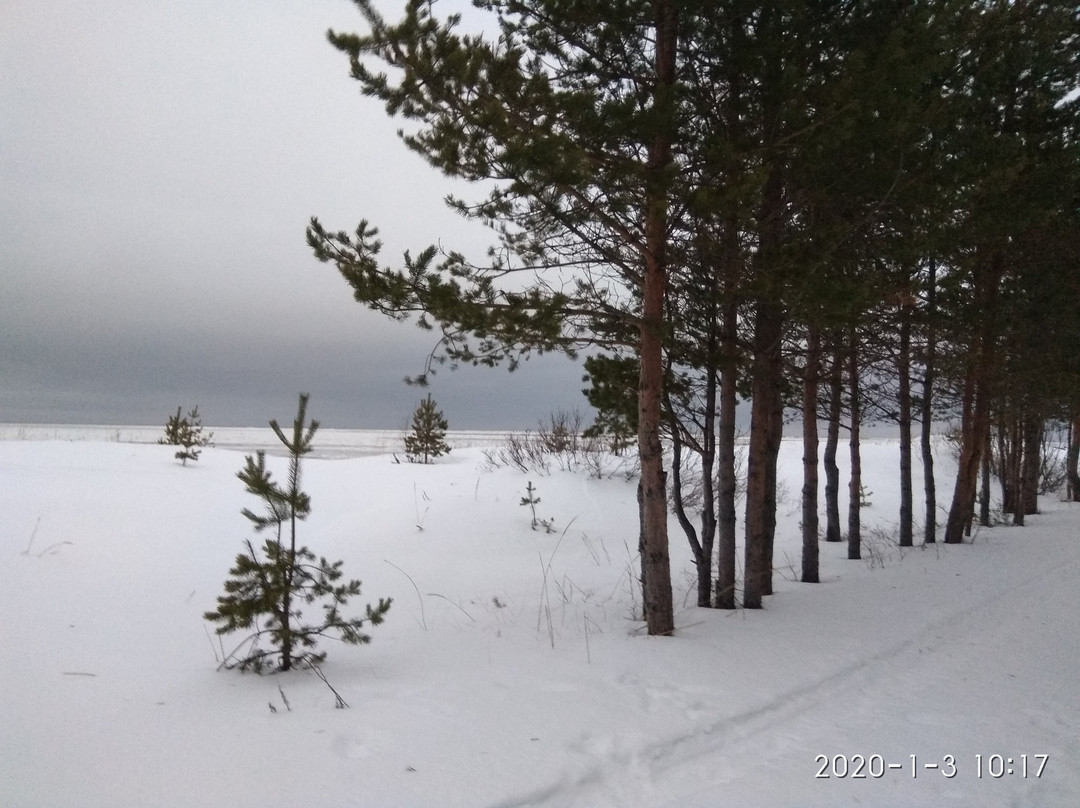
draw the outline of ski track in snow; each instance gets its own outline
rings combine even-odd
[[[1050,560],[1034,557],[1036,569],[1019,581],[998,581],[987,591],[985,580],[973,601],[922,624],[900,641],[804,685],[782,693],[747,710],[716,720],[691,724],[681,735],[653,741],[636,749],[625,749],[613,738],[589,750],[598,760],[583,774],[572,780],[561,779],[522,795],[491,804],[488,808],[518,808],[550,806],[615,806],[631,804],[686,806],[714,804],[730,783],[748,775],[716,764],[735,750],[740,758],[753,758],[761,769],[790,750],[776,740],[794,720],[807,717],[826,703],[859,714],[858,706],[845,700],[845,694],[889,691],[910,694],[920,672],[942,664],[941,656],[954,652],[958,640],[973,634],[1000,633],[1009,616],[1000,614],[1022,594],[1024,601],[1038,602],[1049,578],[1069,588],[1080,578],[1080,561],[1056,556]],[[665,702],[669,708],[687,710],[687,706],[667,693],[644,687],[648,698]],[[700,784],[693,789],[700,802],[692,795],[670,800],[680,781]],[[671,772],[692,770],[694,775],[676,778]],[[937,716],[923,723],[939,724],[947,720]],[[1080,630],[1080,621],[1073,619],[1074,638]],[[833,805],[837,795],[831,795],[821,805]]]

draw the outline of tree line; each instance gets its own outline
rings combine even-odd
[[[531,352],[589,352],[593,390],[611,393],[634,377],[633,406],[617,402],[607,415],[637,431],[643,603],[650,635],[674,631],[668,548],[668,495],[698,562],[699,605],[733,608],[736,595],[736,404],[748,399],[751,413],[746,474],[742,605],[757,609],[772,590],[772,548],[776,522],[777,458],[787,410],[802,412],[804,452],[802,579],[817,581],[819,468],[825,472],[825,539],[841,540],[836,457],[842,428],[848,432],[851,467],[846,534],[850,557],[860,555],[858,427],[867,417],[900,425],[901,544],[913,543],[913,447],[917,426],[923,457],[925,541],[937,540],[937,487],[929,449],[931,424],[948,414],[958,419],[959,466],[941,535],[945,542],[961,542],[992,456],[1004,483],[1005,505],[1019,522],[1031,507],[1038,440],[1050,418],[1076,422],[1080,411],[1080,177],[1077,145],[1080,8],[1063,2],[876,0],[684,3],[673,0],[476,0],[477,14],[491,29],[470,35],[432,0],[409,0],[398,23],[388,22],[368,0],[354,0],[369,30],[363,34],[328,32],[330,43],[346,55],[362,91],[403,122],[402,140],[438,171],[474,182],[478,198],[447,200],[463,216],[490,226],[494,245],[482,262],[437,245],[405,254],[397,267],[380,264],[378,230],[366,219],[352,232],[328,230],[313,217],[306,236],[317,258],[335,265],[362,304],[398,319],[413,316],[442,339],[429,369],[439,362],[514,365]],[[691,459],[703,487],[697,514],[681,501],[683,458]],[[827,423],[824,447],[819,446],[818,421]],[[1074,483],[1077,447],[1068,449]]]

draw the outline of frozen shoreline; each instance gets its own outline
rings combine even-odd
[[[156,444],[163,433],[163,426],[28,424],[0,424],[0,441],[48,441],[144,444]],[[345,429],[321,428],[317,435],[313,457],[332,459],[403,453],[402,439],[406,432],[401,429]],[[280,454],[281,446],[268,426],[252,427],[219,427],[205,426],[205,431],[213,434],[213,444],[216,448],[246,453],[261,450],[271,454]],[[448,430],[447,439],[452,448],[468,448],[502,445],[509,430]]]
[[[0,423],[0,441],[78,441],[141,444],[155,444],[163,433],[163,425],[93,425]],[[350,458],[403,452],[402,441],[407,429],[328,428],[324,427],[319,431],[313,456],[323,458]],[[205,430],[213,433],[213,445],[218,448],[246,453],[262,449],[269,454],[279,454],[280,446],[268,426],[222,427],[206,425]],[[446,434],[452,448],[503,446],[507,435],[524,433],[527,429],[475,430],[450,430]],[[898,429],[892,425],[877,424],[863,426],[863,443],[896,439]],[[790,424],[785,427],[784,441],[801,438],[800,424]],[[939,425],[935,431],[939,434],[944,431],[946,425]],[[846,434],[841,440],[846,447]]]

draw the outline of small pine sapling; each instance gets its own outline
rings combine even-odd
[[[412,433],[404,437],[404,446],[408,462],[430,464],[434,458],[450,452],[450,447],[445,440],[448,424],[442,412],[438,410],[430,394],[421,402],[413,415]]]
[[[550,533],[554,532],[553,519],[546,519],[538,518],[536,514],[536,505],[540,503],[541,499],[537,495],[536,490],[530,479],[527,483],[527,494],[521,498],[519,505],[530,507],[531,515],[531,529],[535,530],[539,527],[544,528],[545,532]]]
[[[182,411],[179,406],[175,416],[170,416],[165,427],[165,435],[157,443],[164,445],[172,445],[183,447],[173,455],[185,465],[188,460],[197,461],[203,447],[212,446],[213,433],[204,433],[197,405],[184,416],[180,415]]]
[[[272,666],[284,672],[301,663],[318,664],[326,655],[315,651],[318,639],[333,634],[347,644],[366,644],[371,637],[362,631],[365,624],[380,625],[392,602],[381,597],[376,608],[368,604],[363,618],[345,618],[339,611],[351,597],[359,595],[361,584],[357,579],[340,584],[342,561],[330,562],[297,543],[297,524],[311,513],[311,497],[301,489],[301,458],[312,450],[312,440],[319,425],[314,419],[305,426],[307,394],[301,394],[291,438],[287,437],[274,419],[270,427],[289,453],[288,481],[284,486],[273,480],[262,451],[245,458],[245,466],[238,474],[247,491],[261,499],[265,507],[261,514],[245,508],[241,511],[258,533],[269,529],[272,533],[258,552],[250,539],[245,541],[246,552],[238,554],[215,611],[204,613],[204,619],[217,624],[216,633],[222,635],[241,630],[251,632],[223,662],[222,667],[262,672]],[[305,623],[302,607],[319,601],[323,610],[321,622]],[[269,647],[260,647],[260,640],[269,640]]]

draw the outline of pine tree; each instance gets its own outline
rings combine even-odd
[[[289,453],[288,481],[284,486],[275,481],[266,466],[264,451],[245,458],[245,467],[237,474],[248,492],[262,499],[265,509],[261,514],[245,508],[241,511],[258,533],[268,529],[274,534],[264,542],[260,553],[249,539],[244,542],[247,551],[238,555],[216,610],[203,614],[206,620],[219,624],[215,633],[222,635],[243,629],[251,632],[223,662],[223,667],[261,672],[272,665],[284,672],[301,663],[316,664],[325,659],[325,652],[315,652],[318,639],[333,634],[346,644],[366,644],[371,637],[362,630],[365,624],[380,625],[392,602],[381,597],[375,609],[368,603],[364,618],[346,618],[338,611],[352,597],[360,594],[361,581],[353,580],[340,584],[342,561],[331,562],[316,556],[305,546],[297,546],[297,524],[311,514],[311,497],[301,489],[301,458],[312,450],[312,440],[319,425],[314,419],[305,426],[307,394],[301,394],[291,438],[287,437],[274,419],[269,424]],[[305,623],[302,607],[320,601],[324,613],[320,622]],[[259,647],[263,639],[269,640],[269,647]]]
[[[1059,230],[1052,222],[1065,211],[1075,211],[1077,130],[1080,125],[1080,99],[1063,100],[1074,86],[1080,58],[1073,44],[1080,22],[1072,5],[1059,3],[1019,4],[1001,2],[981,5],[971,13],[970,33],[956,77],[956,91],[948,87],[957,120],[980,122],[957,128],[949,142],[959,174],[953,250],[943,257],[948,267],[942,286],[943,308],[950,311],[943,339],[951,342],[951,361],[942,361],[941,380],[960,390],[960,457],[943,538],[946,543],[960,543],[969,533],[980,473],[996,411],[998,415],[1018,380],[1026,393],[1048,385],[1045,372],[1035,371],[1033,384],[1014,377],[1018,369],[1033,370],[1032,355],[1021,349],[1019,365],[1010,362],[1011,354],[1033,334],[1052,332],[1052,316],[1041,306],[1036,320],[1026,316],[1021,330],[1013,330],[1013,312],[1053,276],[1075,276],[1075,261],[1066,261],[1067,270],[1045,275],[1051,252],[1075,231],[1075,223]]]
[[[164,445],[173,445],[183,447],[173,455],[185,465],[188,460],[197,461],[203,447],[212,446],[213,433],[204,433],[197,405],[185,416],[180,415],[182,411],[179,407],[175,416],[170,416],[165,427],[165,435],[157,443]]]
[[[418,312],[420,325],[443,332],[439,358],[492,366],[506,360],[511,368],[532,352],[560,350],[570,354],[585,345],[622,343],[640,357],[638,453],[641,461],[644,544],[642,564],[651,568],[643,595],[649,634],[666,635],[675,630],[667,530],[667,500],[660,435],[665,295],[678,96],[676,71],[680,5],[670,0],[575,4],[573,10],[539,0],[480,4],[496,16],[497,36],[467,36],[457,32],[457,16],[441,23],[427,0],[408,0],[401,23],[388,25],[370,0],[354,0],[371,30],[365,36],[329,32],[330,42],[349,56],[353,74],[367,94],[383,101],[389,114],[411,119],[406,144],[450,176],[482,180],[492,191],[476,204],[453,198],[450,205],[467,217],[492,224],[500,241],[489,266],[474,266],[460,253],[433,246],[405,256],[401,270],[380,267],[377,230],[362,220],[353,235],[329,231],[313,218],[306,236],[318,259],[335,264],[361,303],[398,319]],[[392,70],[392,76],[377,71],[379,60]],[[508,284],[522,273],[535,280]]]
[[[448,424],[443,414],[437,407],[430,394],[421,402],[413,414],[412,433],[404,438],[405,451],[409,461],[430,464],[433,458],[448,454],[451,450],[445,439]]]
[[[360,36],[330,32],[330,42],[348,56],[354,78],[400,120],[405,144],[449,176],[479,181],[491,191],[478,200],[450,199],[455,211],[492,227],[498,239],[485,266],[438,245],[407,253],[398,268],[383,264],[376,228],[362,220],[354,233],[328,231],[314,218],[306,234],[318,260],[334,263],[361,304],[400,320],[416,313],[421,326],[442,332],[437,359],[512,367],[531,352],[593,348],[637,357],[638,450],[641,466],[643,598],[649,634],[670,634],[674,627],[668,548],[666,476],[660,437],[669,366],[720,381],[716,441],[721,578],[716,587],[730,606],[734,511],[734,392],[751,398],[746,519],[744,604],[755,609],[772,590],[777,458],[790,396],[792,337],[815,330],[827,357],[845,347],[832,336],[866,328],[885,294],[904,290],[924,257],[955,263],[952,274],[973,277],[972,324],[985,320],[994,267],[975,252],[998,246],[986,236],[1018,229],[994,215],[1028,165],[1001,148],[1006,129],[984,138],[980,123],[999,115],[1021,78],[1040,75],[1018,57],[1072,58],[1075,21],[1064,4],[921,2],[840,5],[794,0],[777,4],[499,0],[480,1],[498,35],[464,35],[455,16],[441,23],[430,0],[407,0],[402,21],[388,24],[369,0],[355,0],[370,31]],[[949,221],[956,250],[944,255],[925,241],[934,221]],[[1044,17],[1046,8],[1056,16],[1022,39],[997,17]],[[966,100],[996,73],[1005,73],[1004,96],[986,95],[987,105]],[[1016,121],[1021,140],[1033,142],[1046,120]],[[814,577],[812,519],[806,519],[807,579]],[[992,332],[968,334],[967,353],[977,357]],[[984,197],[994,204],[973,221],[961,208]],[[1039,96],[1052,104],[1072,86],[1058,82]],[[821,380],[808,371],[802,380],[812,406]],[[815,480],[809,479],[806,509],[817,509]],[[965,29],[989,24],[986,37],[972,38]],[[825,491],[835,498],[836,484],[829,472]],[[914,242],[912,251],[896,251],[896,241]],[[836,460],[832,434],[825,455]]]

